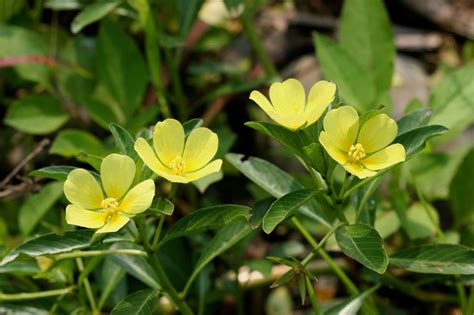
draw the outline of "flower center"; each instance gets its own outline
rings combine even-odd
[[[348,152],[349,157],[355,161],[357,161],[364,158],[366,155],[365,148],[364,150],[363,146],[359,143],[356,144],[351,146],[349,153]]]
[[[169,167],[172,173],[173,174],[177,175],[181,175],[184,171],[185,165],[185,163],[181,156],[176,156],[170,163]]]
[[[114,198],[107,198],[102,201],[101,205],[107,213],[112,214],[114,214],[119,205],[118,201]]]

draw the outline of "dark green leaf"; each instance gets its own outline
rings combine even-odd
[[[112,122],[109,126],[111,132],[115,140],[116,147],[120,153],[127,155],[136,161],[137,155],[134,149],[134,138],[130,135],[128,131],[119,125]]]
[[[444,244],[440,244],[436,245],[423,245],[407,249],[390,256],[390,264],[394,266],[403,268],[413,272],[443,274],[463,274],[467,275],[474,274],[474,252],[471,248],[460,245]]]
[[[379,288],[379,286],[375,286],[351,298],[328,309],[323,315],[356,315],[361,307],[364,299],[366,298],[375,291]]]
[[[78,14],[74,18],[71,24],[71,33],[76,34],[82,30],[86,26],[95,22],[99,20],[105,16],[119,6],[122,1],[120,0],[103,0],[96,3],[91,4],[87,6]]]
[[[427,124],[432,114],[432,110],[424,108],[409,113],[397,121],[398,128],[398,132],[397,136],[399,136],[410,131]]]
[[[311,189],[302,189],[295,191],[291,192],[283,196],[274,202],[268,210],[263,219],[262,227],[266,234],[270,234],[274,230],[277,225],[294,214],[300,207],[308,202],[318,192]]]
[[[411,156],[424,148],[426,141],[432,137],[444,134],[449,130],[446,127],[438,125],[430,125],[417,128],[403,134],[395,138],[394,143],[399,143],[403,145],[407,156]]]
[[[388,262],[388,258],[383,245],[383,240],[376,230],[367,225],[361,224],[356,224],[352,225],[347,225],[339,227],[335,233],[337,242],[342,251],[348,256],[362,264],[366,267],[375,271],[378,273],[383,274],[387,268]]]
[[[112,309],[110,315],[151,315],[158,301],[159,290],[146,289],[145,290],[138,291],[129,295]]]
[[[200,8],[204,2],[204,0],[180,0],[176,2],[178,7],[179,27],[179,34],[182,39],[186,38],[189,31],[196,18]]]
[[[194,129],[202,126],[203,122],[203,120],[198,118],[194,118],[190,120],[183,123],[183,128],[185,132],[185,135],[189,135],[190,132]]]
[[[474,222],[474,151],[473,147],[464,158],[451,182],[449,192],[449,198],[455,217],[457,223]]]
[[[53,179],[61,181],[65,181],[70,171],[71,171],[76,168],[75,167],[69,166],[50,166],[35,170],[28,174],[30,175],[28,176],[35,176]]]
[[[87,131],[71,129],[67,129],[60,132],[55,139],[52,144],[49,152],[52,154],[57,154],[66,157],[72,157],[77,155],[82,152],[99,156],[105,155],[105,150],[101,142],[94,136]]]

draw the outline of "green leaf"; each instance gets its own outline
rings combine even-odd
[[[271,206],[268,210],[263,219],[262,227],[266,234],[270,234],[274,230],[277,225],[294,214],[299,208],[313,198],[317,191],[310,189],[301,189],[289,193],[276,200]]]
[[[179,23],[179,34],[182,39],[186,38],[190,30],[192,25],[196,19],[199,10],[204,2],[204,0],[180,0],[176,2],[178,11]]]
[[[79,230],[77,231],[69,231],[64,233],[64,235],[59,236],[53,233],[42,235],[36,238],[27,241],[13,250],[4,258],[0,264],[0,266],[4,265],[16,259],[21,254],[27,255],[31,257],[35,257],[50,254],[56,254],[89,247],[94,231],[90,230]]]
[[[100,170],[101,164],[103,159],[102,158],[95,155],[89,154],[82,152],[80,152],[75,156],[77,160],[88,163],[90,165],[97,171],[100,172]]]
[[[228,204],[226,205],[221,205],[195,210],[176,222],[168,231],[164,237],[160,242],[161,245],[174,238],[212,228],[220,227],[231,224],[243,218],[249,218],[250,216],[251,208],[245,206]]]
[[[327,166],[328,162],[327,164],[325,157],[325,152],[321,144],[317,143],[313,143],[308,146],[303,147],[303,151],[304,151],[312,166],[319,172],[323,174],[325,173]]]
[[[374,108],[375,104],[375,98],[376,94],[375,85],[368,73],[351,55],[328,38],[318,34],[312,37],[317,49],[317,56],[321,64],[322,70],[326,78],[337,82],[339,94],[346,102],[356,107],[362,113]]]
[[[138,291],[129,295],[112,309],[110,315],[151,315],[158,301],[159,290],[146,289],[145,290]]]
[[[119,152],[128,156],[135,160],[137,159],[137,154],[134,148],[134,140],[127,130],[119,125],[112,122],[109,126],[111,132],[115,140],[116,146]]]
[[[13,57],[36,56],[48,56],[49,54],[47,44],[39,34],[29,30],[14,26],[0,25],[0,57]],[[46,65],[40,64],[23,63],[15,66],[14,68],[19,75],[23,79],[45,84],[49,84],[50,74],[50,70]]]
[[[412,204],[406,213],[406,221],[402,224],[409,237],[411,240],[429,237],[434,235],[437,230],[439,223],[439,217],[437,212],[430,204],[426,203],[416,202]],[[432,218],[436,221],[434,223]]]
[[[448,130],[446,127],[438,125],[430,125],[417,128],[403,134],[395,138],[394,143],[399,143],[404,146],[407,157],[412,155],[423,149],[425,145],[426,141],[435,136],[445,134]]]
[[[194,129],[202,126],[203,122],[203,120],[199,118],[194,118],[190,120],[183,123],[183,127],[186,136]]]
[[[390,264],[394,266],[406,269],[413,272],[424,273],[445,274],[462,274],[469,275],[474,274],[474,250],[466,246],[449,244],[438,244],[436,245],[422,245],[404,250],[395,254],[390,257]]]
[[[427,124],[432,114],[432,110],[424,108],[409,113],[397,121],[398,129],[397,137],[399,136]]]
[[[20,230],[25,237],[33,231],[37,224],[46,213],[63,194],[63,182],[52,182],[42,187],[40,191],[28,197],[28,199],[24,202],[19,211],[18,220]]]
[[[144,213],[146,214],[153,213],[160,214],[164,214],[170,216],[173,214],[174,210],[174,204],[170,201],[167,199],[160,198],[156,198],[153,202],[149,209]]]
[[[71,171],[76,168],[75,167],[69,166],[50,166],[35,170],[29,173],[29,176],[35,176],[53,179],[61,181],[65,181],[70,171]]]
[[[106,153],[105,149],[100,141],[94,136],[87,131],[72,129],[68,129],[60,132],[57,136],[53,142],[49,151],[52,154],[57,154],[66,157],[72,157],[77,155],[82,152],[98,156],[102,156]]]
[[[451,182],[449,190],[449,199],[457,224],[463,223],[474,222],[474,151],[473,147],[464,158]]]
[[[379,286],[377,285],[351,298],[328,309],[323,315],[356,315],[362,306],[363,300],[379,288]]]
[[[71,31],[74,35],[81,31],[84,27],[97,21],[104,17],[120,5],[122,1],[120,0],[105,0],[95,3],[91,4],[87,6],[78,14],[74,18],[71,24]]]
[[[305,188],[290,175],[271,163],[262,159],[251,157],[245,160],[243,155],[230,153],[226,155],[226,159],[244,175],[271,195],[276,198],[280,198],[287,193]],[[303,214],[329,227],[334,218],[329,217],[320,207],[316,201],[315,201],[306,206],[300,207],[299,211]]]
[[[119,24],[105,19],[101,24],[99,31],[98,44],[97,66],[100,80],[104,83],[106,88],[115,101],[120,104],[123,111],[126,115],[130,115],[137,107],[142,100],[146,86],[148,77],[143,59],[138,48],[132,38],[122,30]],[[133,66],[130,64],[133,60]]]
[[[303,153],[303,147],[310,145],[313,141],[301,130],[293,132],[281,126],[275,124],[263,122],[246,122],[245,125],[262,133],[271,137],[290,149],[297,153]]]
[[[121,121],[116,113],[111,106],[101,100],[99,100],[89,96],[84,102],[84,106],[87,111],[93,120],[99,125],[105,129],[109,129],[110,123],[115,122]]]
[[[451,136],[456,135],[474,122],[474,81],[471,74],[474,73],[474,63],[470,63],[447,75],[440,83],[433,87],[429,102],[429,106],[433,109],[433,115],[431,121],[432,124],[439,124],[445,126],[451,130],[450,133]]]
[[[223,179],[223,172],[221,169],[220,171],[210,174],[191,183],[199,190],[201,194],[205,192],[209,186]]]
[[[388,264],[388,258],[383,245],[383,240],[376,230],[369,226],[364,224],[355,224],[342,226],[337,229],[335,234],[338,245],[345,254],[362,264],[366,267],[375,271],[380,274],[384,274]]]
[[[345,0],[343,8],[339,32],[340,44],[343,49],[350,54],[355,61],[366,69],[372,78],[378,92],[384,92],[389,90],[391,85],[395,54],[395,48],[390,20],[382,0]]]
[[[4,123],[20,131],[31,134],[38,135],[47,134],[56,130],[66,123],[69,118],[68,114],[63,109],[60,103],[54,98],[48,95],[35,95],[25,97],[15,102],[9,107],[5,118]]]

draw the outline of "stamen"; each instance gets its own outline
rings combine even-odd
[[[351,146],[350,150],[348,154],[349,156],[352,160],[357,161],[364,158],[366,155],[365,148],[364,150],[363,146],[359,143],[356,144]]]
[[[118,201],[114,198],[107,198],[102,201],[101,205],[104,209],[107,212],[111,214],[115,213],[119,205]]]
[[[181,156],[176,156],[171,162],[169,166],[170,169],[173,174],[177,175],[181,175],[184,171],[185,167],[185,163]]]

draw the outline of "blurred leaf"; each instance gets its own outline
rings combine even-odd
[[[424,108],[409,113],[401,118],[397,121],[398,129],[397,137],[404,134],[417,128],[425,125],[428,123],[433,110]]]
[[[125,278],[126,273],[120,266],[113,262],[110,256],[105,258],[100,270],[99,278],[97,282],[101,293],[99,298],[98,303],[99,308],[104,305],[109,297],[113,297],[115,293],[120,293],[120,284]],[[127,294],[126,290],[120,298],[120,301]],[[117,303],[112,304],[116,305]]]
[[[433,87],[430,98],[429,105],[433,110],[433,115],[431,121],[432,124],[439,124],[445,126],[451,130],[449,134],[452,136],[456,135],[474,122],[474,82],[473,78],[474,68],[474,63],[470,63],[447,75],[440,83]]]
[[[107,20],[103,20],[99,30],[97,63],[100,80],[104,82],[106,88],[115,101],[119,103],[123,111],[126,115],[130,115],[137,107],[142,100],[147,83],[147,74],[144,62],[139,50],[134,41],[127,33],[125,33],[117,23]],[[133,67],[129,64],[133,60]]]
[[[110,314],[113,315],[151,315],[155,307],[158,303],[158,299],[159,291],[157,290],[146,289],[146,290],[137,291],[129,295],[122,301],[113,308]]]
[[[372,78],[378,92],[383,92],[389,90],[391,85],[395,54],[395,46],[390,21],[382,0],[345,0],[342,13],[339,33],[340,43],[341,47],[360,65],[366,69]]]
[[[42,187],[40,191],[28,197],[28,199],[24,202],[19,211],[18,220],[20,230],[25,237],[33,231],[37,224],[46,213],[63,194],[63,182],[52,182]]]
[[[244,175],[267,192],[276,198],[279,198],[288,193],[297,190],[305,188],[290,175],[271,163],[262,159],[251,157],[243,160],[244,156],[240,154],[229,153],[225,156],[227,160]],[[326,213],[324,213],[316,201],[315,201],[306,206],[300,207],[299,211],[303,214],[329,227],[331,227],[332,218],[328,217]]]
[[[31,134],[39,135],[48,134],[56,130],[66,123],[69,118],[68,114],[64,110],[59,102],[54,98],[48,95],[36,95],[25,97],[13,103],[9,108],[5,118],[4,123],[20,131]]]
[[[379,288],[379,286],[377,285],[359,294],[354,297],[349,299],[330,308],[323,314],[325,315],[356,315],[362,306],[363,300]]]
[[[59,166],[53,165],[55,166],[50,166],[35,170],[29,173],[29,176],[35,176],[53,179],[61,181],[65,181],[70,171],[71,171],[76,168],[75,167],[69,166]]]
[[[97,124],[106,129],[109,129],[109,124],[112,123],[117,122],[120,120],[113,109],[106,103],[95,98],[91,97],[87,97],[87,98],[84,102],[84,106],[87,111],[91,117]]]
[[[280,277],[270,285],[270,288],[274,288],[279,287],[295,279],[295,274],[294,269],[291,269],[286,272]]]
[[[205,192],[209,186],[223,179],[223,173],[221,169],[220,171],[210,174],[191,183],[199,190],[201,194]]]
[[[119,153],[127,155],[134,160],[138,159],[137,158],[137,154],[134,148],[134,140],[127,130],[119,125],[112,122],[109,126],[111,132],[114,138],[117,149]]]
[[[186,38],[190,30],[192,25],[196,19],[199,10],[204,2],[204,0],[179,0],[175,3],[177,4],[179,21],[179,34],[182,39]]]
[[[92,230],[79,230],[77,231],[69,231],[58,237],[58,235],[53,233],[47,234],[28,240],[13,250],[4,258],[0,264],[0,266],[4,265],[16,259],[21,254],[27,255],[31,257],[35,257],[50,254],[56,254],[89,247],[94,231]]]
[[[46,0],[44,4],[45,8],[46,8],[59,11],[64,10],[72,10],[79,9],[86,5],[90,3],[90,0]]]
[[[265,303],[265,314],[270,315],[294,315],[293,299],[288,288],[284,286],[280,287],[270,292]]]
[[[458,224],[472,224],[474,221],[474,148],[472,148],[464,158],[451,182],[449,190],[449,198],[457,225]]]
[[[78,14],[74,18],[71,24],[71,31],[74,35],[81,31],[84,27],[97,21],[104,17],[116,8],[121,4],[122,0],[104,0],[91,4],[87,6]]]
[[[308,202],[318,192],[312,189],[301,189],[289,193],[283,196],[274,202],[268,210],[263,219],[262,227],[265,233],[270,234],[274,230],[277,225],[294,214],[300,207]]]
[[[32,31],[15,26],[4,25],[0,25],[0,58],[5,57],[17,57],[21,58],[27,56],[48,56],[48,51],[46,43],[40,35]],[[45,65],[29,63],[31,64],[19,64],[14,67],[19,76],[26,80],[33,81],[47,85],[49,84],[50,74],[50,69]]]
[[[412,204],[406,213],[406,222],[403,222],[403,226],[408,235],[411,240],[416,239],[429,237],[434,235],[436,231],[439,224],[439,217],[437,212],[430,204],[420,202],[416,202]],[[431,218],[435,218],[436,222],[433,222]]]
[[[430,126],[425,126],[414,129],[399,136],[397,136],[393,142],[402,144],[405,148],[406,156],[408,157],[416,153],[424,148],[426,141],[435,136],[445,134],[448,130],[446,127],[438,125],[428,125]]]
[[[144,213],[146,214],[153,213],[160,214],[164,214],[170,216],[173,214],[174,210],[174,204],[170,201],[167,199],[159,198],[155,198],[152,204],[149,209]]]
[[[441,274],[465,274],[467,275],[474,274],[474,252],[471,248],[460,245],[444,244],[438,244],[436,245],[423,245],[403,250],[395,254],[390,257],[390,264],[394,266],[406,269],[413,272]]]
[[[382,213],[378,212],[377,215],[375,222],[374,227],[379,233],[383,240],[384,239],[388,237],[397,231],[400,227],[400,221],[395,211],[390,211],[384,212]]]
[[[336,81],[339,93],[346,102],[356,107],[359,112],[365,112],[375,107],[375,98],[376,94],[375,85],[373,81],[366,70],[362,68],[354,58],[347,52],[325,36],[317,34],[313,37],[314,43],[317,49],[317,56],[321,64],[322,71],[327,79]]]
[[[380,274],[385,273],[388,263],[388,258],[383,245],[383,240],[376,230],[369,226],[364,224],[343,225],[337,229],[335,234],[338,245],[345,254],[357,261],[366,267],[375,271]]]
[[[160,242],[161,245],[174,238],[212,228],[220,227],[228,225],[240,220],[243,218],[249,218],[250,214],[251,208],[245,206],[228,204],[220,205],[196,210],[190,213],[176,222],[168,231],[164,237]]]
[[[82,152],[95,155],[100,156],[104,155],[106,153],[105,149],[100,141],[94,136],[88,132],[83,130],[68,129],[60,132],[55,139],[52,144],[49,152],[52,154],[57,154],[66,157],[72,157],[77,155]]]

